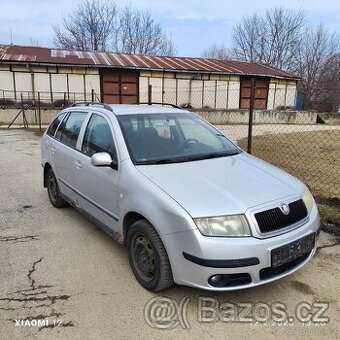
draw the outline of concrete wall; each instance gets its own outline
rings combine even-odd
[[[282,111],[268,110],[264,111],[258,110],[254,110],[254,122],[262,124],[268,123],[279,124],[316,124],[317,113],[309,111]],[[229,124],[248,124],[249,114],[248,110],[212,110],[208,111],[196,110],[191,110],[194,112],[210,122],[210,123],[218,125]],[[8,125],[20,110],[18,109],[0,109],[0,125]],[[41,115],[42,125],[48,125],[60,110],[47,109],[41,111]],[[38,112],[33,110],[26,110],[26,116],[29,124],[38,124]],[[22,116],[20,116],[14,124],[22,124]]]
[[[157,72],[153,71],[147,72],[143,71],[140,73],[139,86],[140,102],[146,102],[148,99],[148,85],[152,84],[152,102],[162,102],[180,106],[189,104],[194,108],[200,108],[204,107],[224,109],[239,108],[240,82],[239,76],[235,76],[193,73],[177,72]]]
[[[91,101],[91,89],[95,92],[97,98],[100,98],[100,77],[98,69],[88,67],[50,66],[16,65],[0,64],[0,99],[8,99],[19,102],[22,94],[24,101],[36,99],[39,91],[42,102],[53,103],[63,100],[64,96],[71,101]],[[152,71],[141,71],[139,81],[139,92],[140,102],[146,102],[148,98],[148,85],[152,84],[152,102],[164,102],[181,106],[190,104],[194,108],[227,109],[238,109],[240,98],[240,77],[220,74]],[[267,110],[273,110],[279,107],[295,107],[296,99],[296,81],[272,78],[270,81],[267,106]]]
[[[9,125],[10,123],[18,113],[21,109],[0,109],[0,125]],[[60,109],[47,109],[45,110],[41,110],[41,125],[48,125],[56,116]],[[29,125],[38,125],[39,122],[38,117],[38,111],[30,110],[26,110],[25,114]],[[23,117],[21,113],[20,115],[13,124],[16,125],[23,125]]]
[[[317,119],[317,113],[310,111],[302,111],[268,110],[254,110],[254,122],[260,124],[315,124]],[[231,124],[248,124],[249,118],[249,110],[212,110],[208,111],[198,110],[192,110],[194,112],[210,122],[210,123],[218,125]]]
[[[218,109],[238,109],[240,97],[240,77],[236,76],[219,75],[211,74],[201,74],[166,72],[146,72],[142,71],[140,74],[139,88],[140,94],[140,101],[145,103],[148,99],[148,85],[152,84],[152,101],[174,104],[179,106],[189,104],[195,109],[203,108]],[[296,81],[290,80],[271,78],[269,86],[267,108],[269,110],[273,110],[280,107],[295,107],[296,99]]]
[[[269,87],[267,107],[268,110],[273,110],[280,107],[295,107],[296,103],[296,94],[297,96],[296,87],[296,81],[292,80],[278,79],[273,79],[273,77],[270,81]]]
[[[0,98],[16,101],[20,101],[22,95],[24,100],[32,100],[34,95],[37,100],[37,92],[40,92],[41,101],[52,102],[63,99],[65,91],[72,101],[82,101],[91,99],[91,92],[93,88],[96,95],[100,98],[100,79],[98,69],[93,68],[75,67],[54,67],[26,65],[12,65],[0,64]]]

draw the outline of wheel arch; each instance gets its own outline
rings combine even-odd
[[[152,223],[144,216],[141,214],[133,211],[129,211],[131,212],[126,213],[123,220],[123,245],[126,246],[126,244],[127,234],[129,229],[133,224],[134,223],[139,220],[145,220],[151,224],[154,227]]]

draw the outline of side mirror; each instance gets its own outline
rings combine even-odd
[[[117,163],[114,162],[109,154],[105,152],[99,152],[94,154],[93,154],[91,158],[91,163],[93,166],[102,167],[111,167],[116,170],[117,170]]]

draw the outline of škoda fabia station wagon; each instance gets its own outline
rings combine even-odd
[[[70,204],[80,211],[126,248],[133,273],[140,284],[150,290],[157,291],[170,287],[175,283],[210,290],[231,290],[251,287],[277,280],[301,268],[314,256],[319,230],[319,218],[316,204],[310,192],[303,183],[285,172],[244,152],[232,141],[211,125],[193,113],[168,105],[127,105],[81,104],[62,110],[45,132],[42,141],[42,165],[44,169],[44,183],[53,207],[60,208]]]

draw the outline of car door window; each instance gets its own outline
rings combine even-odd
[[[55,132],[57,129],[60,123],[63,119],[65,116],[65,112],[57,116],[53,122],[50,126],[47,131],[47,134],[51,136],[54,136]]]
[[[112,159],[116,159],[116,154],[114,142],[110,127],[106,119],[94,113],[91,117],[85,132],[82,148],[83,153],[91,157],[94,153],[101,152],[106,152],[111,155]]]
[[[64,144],[72,148],[76,148],[77,141],[80,131],[82,125],[87,114],[86,112],[71,112],[67,118],[61,123],[57,132],[56,133],[56,138],[58,139]]]

